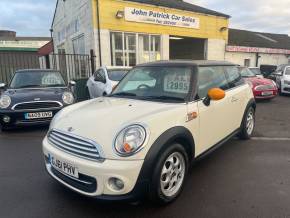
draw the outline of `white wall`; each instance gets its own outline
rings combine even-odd
[[[275,65],[288,64],[288,59],[286,55],[274,54],[258,54],[262,57],[260,58],[259,59],[259,65],[266,64]]]
[[[250,59],[250,65],[251,67],[255,67],[256,65],[256,53],[252,53],[234,52],[226,52],[226,60],[234,63],[243,66],[244,64],[245,59]],[[264,64],[269,65],[275,65],[286,64],[288,63],[288,59],[286,55],[274,54],[262,54],[260,53],[261,58],[259,58],[259,66]]]
[[[252,67],[256,66],[256,54],[254,53],[248,53],[232,52],[226,52],[226,61],[233,62],[231,63],[237,64],[243,66],[244,66],[244,60],[246,59],[250,59],[250,67]]]
[[[72,40],[77,37],[83,34],[85,38],[85,53],[88,54],[90,53],[90,49],[94,48],[94,40],[92,12],[92,4],[91,0],[71,0],[67,1],[59,1],[53,26],[53,34],[55,49],[56,53],[59,47],[63,47],[67,54],[73,54],[73,49]],[[76,21],[78,21],[79,25],[78,31],[74,31],[74,26]],[[59,38],[59,32],[64,37]]]
[[[225,60],[225,52],[226,42],[225,40],[217,39],[208,39],[207,42],[207,59],[210,60]]]
[[[170,56],[169,58],[169,54],[170,50],[169,52],[170,42],[169,35],[165,35],[165,34],[161,36],[161,59],[164,60],[169,60]]]
[[[106,29],[101,29],[100,33],[101,37],[101,47],[102,65],[105,66],[111,66],[111,50],[110,35],[110,31]],[[95,50],[96,53],[99,54],[98,45],[98,43],[96,43]],[[98,32],[99,31],[95,30],[95,40],[98,40]],[[98,61],[97,66],[99,66],[99,62]]]

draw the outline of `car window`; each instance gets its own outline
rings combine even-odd
[[[123,88],[123,91],[133,91],[137,89],[141,86],[141,85],[150,87],[152,88],[156,86],[156,78],[155,78],[150,75],[150,71],[142,70],[144,71],[136,71],[136,73],[132,74],[130,79],[127,83]]]
[[[241,85],[244,84],[244,80],[242,78],[238,68],[234,66],[226,66],[225,69],[226,74],[227,74],[229,85],[232,89],[233,88]]]
[[[207,96],[208,91],[212,88],[220,88],[224,90],[225,90],[229,89],[229,87],[224,70],[224,66],[215,66],[211,67],[200,67],[198,73],[198,96],[199,98],[203,98]]]
[[[114,91],[112,95],[115,95],[140,99],[156,101],[180,101],[184,102],[191,92],[190,87],[190,83],[192,76],[192,69],[189,67],[173,67],[162,66],[158,67],[137,67],[130,71],[120,83]]]
[[[59,72],[47,71],[28,71],[26,72],[17,72],[14,76],[11,82],[10,87],[15,89],[22,88],[32,88],[43,87],[41,88],[48,87],[62,87],[66,86],[65,82],[62,76]]]
[[[128,71],[129,70],[115,69],[113,70],[107,70],[109,79],[113,81],[120,81],[125,76]]]
[[[285,73],[285,75],[290,75],[290,67],[287,67]]]
[[[97,71],[95,75],[95,81],[97,81],[105,83],[106,81],[105,72],[101,69]]]
[[[257,75],[261,75],[261,72],[259,68],[249,68],[251,71]]]
[[[241,67],[240,69],[240,73],[242,77],[256,77],[255,73],[252,72],[252,71],[245,67]]]

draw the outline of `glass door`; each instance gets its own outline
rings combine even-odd
[[[135,34],[131,34],[125,33],[124,36],[124,41],[125,47],[124,52],[125,62],[124,66],[135,66],[136,64],[136,36]]]

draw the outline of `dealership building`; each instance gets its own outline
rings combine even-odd
[[[237,64],[249,66],[259,66],[263,64],[271,64],[276,65],[289,63],[290,41],[289,35],[261,33],[242,30],[228,29],[230,16],[221,13],[179,0],[58,0],[51,29],[53,36],[55,52],[61,54],[89,54],[92,49],[96,57],[96,66],[133,66],[137,64],[158,60],[179,59],[194,59],[227,60]]]
[[[277,65],[290,63],[290,37],[285,34],[280,34],[266,33],[249,31],[245,30],[231,29],[229,31],[229,39],[228,43],[226,47],[226,55],[225,59],[234,63],[241,65],[252,67],[264,65]]]
[[[89,54],[92,49],[95,51],[97,65],[132,66],[141,63],[163,59],[207,59],[224,60],[225,56],[225,49],[228,39],[228,32],[229,16],[224,14],[178,0],[69,0],[71,1],[58,0],[52,26],[54,45],[54,50],[59,53],[73,54]]]

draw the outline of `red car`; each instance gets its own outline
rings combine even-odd
[[[257,77],[255,74],[246,67],[240,67],[240,72],[242,76],[248,83],[251,87],[253,91],[254,95],[256,99],[271,99],[277,96],[278,92],[278,89],[276,84],[273,80],[262,78]]]

